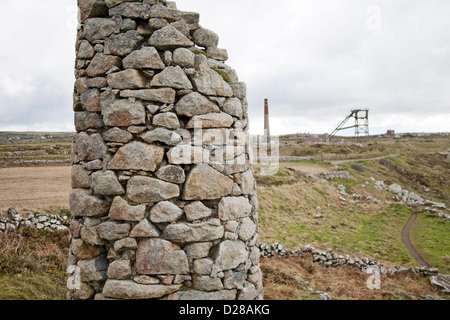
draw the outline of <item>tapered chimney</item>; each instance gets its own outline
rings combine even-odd
[[[270,129],[269,116],[269,112],[268,99],[265,99],[265,103],[264,118],[264,134],[267,139],[267,143],[271,141]]]

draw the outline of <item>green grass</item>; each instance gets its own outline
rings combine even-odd
[[[57,280],[50,274],[26,273],[25,274],[7,275],[0,276],[0,300],[66,300],[67,288],[60,276]]]
[[[434,267],[438,268],[443,273],[450,273],[450,223],[446,222],[444,219],[434,215],[419,214],[415,224],[411,231],[412,241],[415,248],[428,263]]]
[[[327,198],[325,193],[323,191],[316,187],[312,187],[312,189],[322,196],[323,198]]]
[[[228,83],[231,83],[232,81],[230,77],[226,71],[219,69],[214,69],[218,74],[222,76],[223,80]]]
[[[260,237],[262,241],[271,243],[280,242],[292,248],[298,248],[310,243],[324,250],[330,246],[343,253],[367,256],[381,261],[404,265],[416,265],[414,260],[402,242],[401,233],[405,225],[413,212],[404,205],[394,204],[389,206],[384,204],[367,204],[340,206],[339,195],[334,187],[322,182],[316,182],[315,186],[309,183],[277,187],[267,187],[258,189],[260,221]],[[313,218],[319,213],[323,215],[323,219]]]
[[[190,50],[195,54],[201,54],[208,58],[209,58],[207,54],[202,50],[197,49],[195,50]]]
[[[4,234],[0,234],[0,300],[34,299],[32,300],[65,299],[65,295],[67,291],[66,284],[67,274],[66,274],[69,243],[69,238],[68,231],[60,232],[40,231],[36,229],[29,228],[25,228],[13,233]]]
[[[401,231],[411,215],[402,209],[390,208],[390,210],[372,215],[368,215],[362,212],[356,213],[350,216],[343,212],[340,213],[342,223],[335,223],[331,226],[325,222],[319,222],[319,225],[307,226],[303,225],[290,227],[290,232],[305,235],[303,241],[307,243],[330,243],[336,248],[345,252],[350,253],[356,251],[371,257],[394,263],[404,264],[415,263],[407,250],[404,246],[401,239]]]

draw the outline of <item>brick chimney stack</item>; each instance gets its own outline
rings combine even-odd
[[[264,134],[267,138],[267,142],[270,142],[271,140],[270,129],[269,116],[269,112],[268,99],[265,99],[264,121]]]

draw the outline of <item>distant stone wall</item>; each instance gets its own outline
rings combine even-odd
[[[259,262],[256,183],[250,163],[251,153],[249,142],[246,88],[233,69],[224,63],[228,57],[226,50],[218,48],[219,39],[216,33],[200,26],[198,13],[178,11],[174,2],[158,0],[78,0],[81,21],[76,43],[76,56],[74,106],[76,131],[72,151],[71,234],[71,243],[69,259],[69,299],[110,299],[251,300],[263,298],[262,277]]]
[[[15,208],[10,208],[7,213],[0,212],[0,233],[4,233],[13,232],[20,228],[35,228],[39,230],[62,231],[69,229],[67,228],[69,220],[67,216],[62,217],[58,215],[44,214],[38,212],[30,214],[26,217],[22,217]]]

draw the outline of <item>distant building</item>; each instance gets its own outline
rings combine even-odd
[[[395,130],[388,130],[387,133],[387,135],[391,136],[395,135]]]

